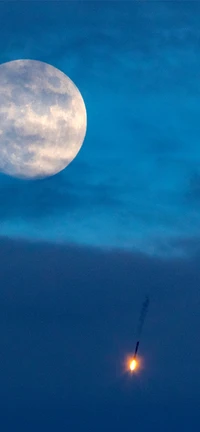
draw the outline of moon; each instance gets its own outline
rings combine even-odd
[[[61,71],[49,64],[35,60],[16,60],[0,64],[0,172],[7,175],[23,179],[32,179],[43,178],[54,175],[66,168],[79,152],[85,138],[87,125],[87,116],[85,104],[80,92],[71,79]]]

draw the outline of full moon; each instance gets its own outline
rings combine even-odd
[[[75,158],[81,147],[85,137],[87,125],[87,117],[85,105],[80,92],[71,79],[58,69],[44,62],[33,60],[15,60],[0,65],[0,172],[15,177],[23,179],[32,179],[43,178],[54,175],[64,169]]]

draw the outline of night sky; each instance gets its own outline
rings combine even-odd
[[[200,427],[200,220],[200,104],[200,2],[196,1],[36,1],[7,1],[0,1],[0,63],[20,59],[33,59],[49,63],[62,71],[73,80],[84,98],[88,119],[87,134],[78,156],[65,170],[44,180],[27,181],[0,174],[0,431],[39,432],[50,431],[90,432],[138,430],[142,432],[197,431]],[[150,305],[141,340],[140,352],[143,368],[133,376],[124,371],[124,360],[135,348],[137,325],[142,303],[146,294],[150,295]]]

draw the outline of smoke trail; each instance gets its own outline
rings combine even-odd
[[[148,309],[149,305],[149,298],[147,295],[144,302],[142,305],[142,307],[139,319],[138,328],[137,330],[138,338],[139,339],[141,335],[144,323]]]

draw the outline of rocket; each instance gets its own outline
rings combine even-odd
[[[129,364],[129,369],[131,372],[135,371],[138,367],[138,362],[136,359],[139,347],[140,342],[140,338],[142,333],[144,323],[148,309],[149,303],[149,298],[150,297],[146,296],[145,300],[142,305],[142,308],[140,313],[138,327],[137,336],[137,340],[133,357],[129,359],[128,366]]]
[[[135,349],[134,356],[133,358],[136,359],[137,354],[139,346],[139,342],[141,341],[137,341]]]
[[[148,309],[149,303],[149,298],[147,295],[144,302],[142,305],[142,307],[139,319],[138,328],[137,334],[138,334],[137,338],[138,338],[136,343],[134,355],[130,366],[132,371],[133,370],[136,368],[136,363],[137,365],[136,359],[139,347],[140,342],[140,338],[142,333],[144,323]]]
[[[136,345],[134,355],[132,358],[131,360],[130,358],[129,366],[129,370],[132,372],[136,371],[134,370],[137,369],[138,365],[138,361],[136,359],[137,354],[139,346],[139,339],[136,343]]]

